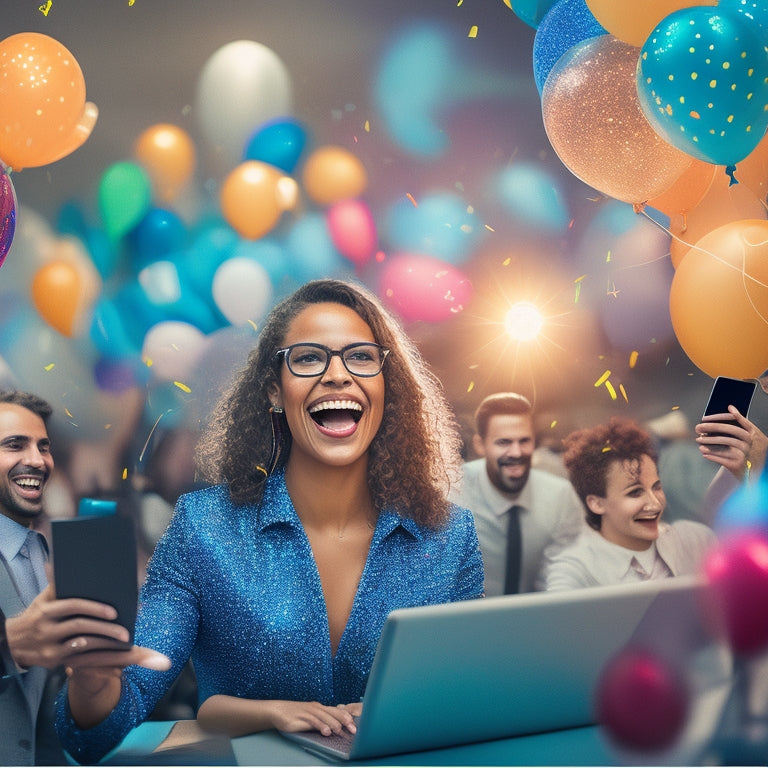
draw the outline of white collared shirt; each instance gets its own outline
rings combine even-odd
[[[547,557],[571,543],[586,524],[584,520],[584,509],[569,481],[546,471],[531,468],[527,483],[514,501],[499,491],[488,478],[485,459],[481,458],[464,464],[461,490],[452,495],[451,501],[472,511],[484,563],[486,596],[504,595],[508,517],[508,511],[513,504],[523,507],[520,517],[522,545],[522,558],[520,580],[520,592],[530,592],[544,587],[536,582],[546,551]]]
[[[543,577],[546,590],[560,590],[637,582],[651,578],[697,574],[705,553],[716,543],[715,534],[710,528],[696,521],[681,520],[672,524],[660,523],[658,539],[650,549],[640,553],[608,541],[599,532],[587,527],[574,543],[559,553],[546,565]]]

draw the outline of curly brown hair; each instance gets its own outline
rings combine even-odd
[[[456,423],[440,384],[398,322],[367,289],[354,283],[327,279],[308,282],[273,308],[243,369],[219,401],[197,447],[197,466],[204,480],[227,484],[234,503],[257,503],[261,498],[272,451],[272,432],[269,393],[271,387],[279,382],[281,359],[275,355],[282,346],[292,320],[309,305],[330,302],[353,309],[368,325],[376,342],[391,350],[385,364],[385,403],[382,423],[369,449],[368,484],[376,509],[390,508],[427,526],[437,527],[448,518],[447,492],[460,475],[460,440]],[[282,438],[281,466],[290,450],[290,432],[284,416],[278,417]]]
[[[569,474],[570,480],[586,509],[586,521],[594,530],[600,530],[602,517],[588,509],[586,498],[590,495],[605,497],[606,493],[608,471],[613,461],[638,463],[643,455],[647,455],[656,463],[658,459],[657,451],[651,435],[632,420],[614,417],[608,423],[575,431],[563,439],[565,450],[563,459]]]

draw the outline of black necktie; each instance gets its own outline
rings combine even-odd
[[[506,559],[505,594],[515,594],[519,592],[519,587],[522,551],[521,534],[519,514],[522,509],[519,505],[513,505],[508,511],[507,552]]]

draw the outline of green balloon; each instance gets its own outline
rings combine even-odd
[[[109,237],[113,240],[118,240],[136,226],[150,208],[152,199],[151,182],[145,171],[137,164],[126,161],[113,164],[102,175],[98,190],[98,203],[102,221]]]

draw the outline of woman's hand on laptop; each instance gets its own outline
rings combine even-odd
[[[362,703],[334,706],[329,706],[314,702],[304,702],[284,700],[254,700],[218,694],[212,696],[202,703],[197,714],[199,725],[207,731],[227,733],[231,738],[271,728],[285,732],[315,730],[326,736],[346,730],[353,734],[356,730],[354,716],[361,711]]]

